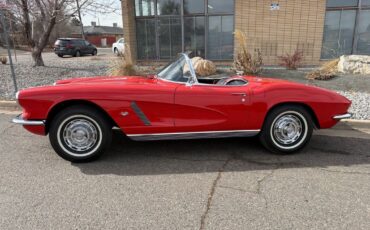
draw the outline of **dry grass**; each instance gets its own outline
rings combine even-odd
[[[236,40],[239,45],[239,50],[234,60],[234,69],[239,72],[243,72],[243,74],[254,74],[258,73],[263,70],[262,69],[263,61],[262,55],[259,49],[255,49],[253,55],[249,52],[248,51],[247,41],[247,37],[245,33],[237,29],[234,33]]]
[[[0,57],[0,62],[5,65],[6,63],[7,65],[8,58],[4,56]]]
[[[133,64],[129,47],[126,44],[125,50],[125,54],[124,54],[118,59],[111,62],[110,65],[108,72],[109,75],[112,76],[134,76],[138,75],[136,68]]]
[[[299,66],[301,63],[303,59],[303,52],[298,50],[294,50],[296,51],[292,54],[287,54],[280,56],[278,56],[279,61],[280,59],[280,64],[278,65],[285,67],[289,70],[296,70]]]
[[[314,71],[307,74],[306,78],[310,80],[328,80],[335,77],[338,71],[338,67],[339,59],[334,59],[336,60],[329,61],[325,63],[321,66],[319,70]]]

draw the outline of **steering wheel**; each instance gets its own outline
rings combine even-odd
[[[224,78],[220,79],[217,83],[217,85],[223,85],[238,86],[245,85],[249,82],[248,81],[241,77],[227,77],[229,78]]]

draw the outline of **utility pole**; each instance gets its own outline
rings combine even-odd
[[[10,49],[9,40],[9,36],[6,25],[5,20],[5,16],[4,18],[5,11],[1,9],[0,10],[0,19],[3,29],[3,38],[7,47],[8,54],[11,71],[12,78],[15,91],[15,95],[18,90],[15,74],[12,58]]]
[[[82,38],[85,39],[85,35],[82,21],[81,12],[80,7],[79,0],[76,0],[78,14],[80,22],[81,32]]]

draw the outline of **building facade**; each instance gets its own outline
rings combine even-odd
[[[234,38],[233,33],[237,29],[246,33],[248,40],[248,48],[252,51],[259,48],[263,56],[265,65],[279,65],[279,56],[286,54],[291,54],[298,50],[303,52],[303,65],[317,65],[323,60],[336,58],[344,54],[361,54],[370,55],[370,0],[247,0],[122,0],[122,8],[125,39],[129,46],[134,59],[141,60],[166,60],[173,59],[179,52],[192,51],[197,55],[215,61],[231,61],[238,49],[238,45]]]
[[[123,30],[122,28],[117,26],[117,23],[113,23],[113,26],[102,26],[96,25],[96,22],[91,22],[91,26],[84,26],[84,32],[86,40],[98,47],[111,47],[113,43],[114,43],[118,40],[123,37]],[[77,38],[81,38],[81,34],[82,34],[80,26],[74,26],[71,33],[71,37]]]

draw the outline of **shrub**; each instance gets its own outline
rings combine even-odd
[[[132,76],[137,75],[137,72],[135,67],[132,62],[130,54],[129,47],[126,45],[125,49],[125,53],[116,60],[112,61],[109,68],[108,73],[111,76]]]
[[[243,74],[254,74],[258,73],[263,70],[262,69],[263,61],[262,55],[259,49],[255,49],[253,56],[249,51],[248,53],[247,41],[247,37],[245,33],[239,30],[236,30],[234,34],[235,34],[236,41],[238,42],[239,46],[239,50],[234,59],[234,69],[238,72],[243,72]]]
[[[306,78],[310,80],[328,80],[335,77],[338,71],[338,67],[339,59],[336,59],[325,63],[321,66],[319,70],[313,71],[307,74]]]
[[[0,57],[0,62],[5,65],[6,64],[7,64],[8,59],[6,58],[8,57],[2,56],[4,57]]]
[[[303,52],[298,50],[294,50],[296,51],[291,55],[292,54],[286,54],[281,56],[277,56],[280,61],[280,65],[290,70],[296,70],[301,63],[303,59]]]

